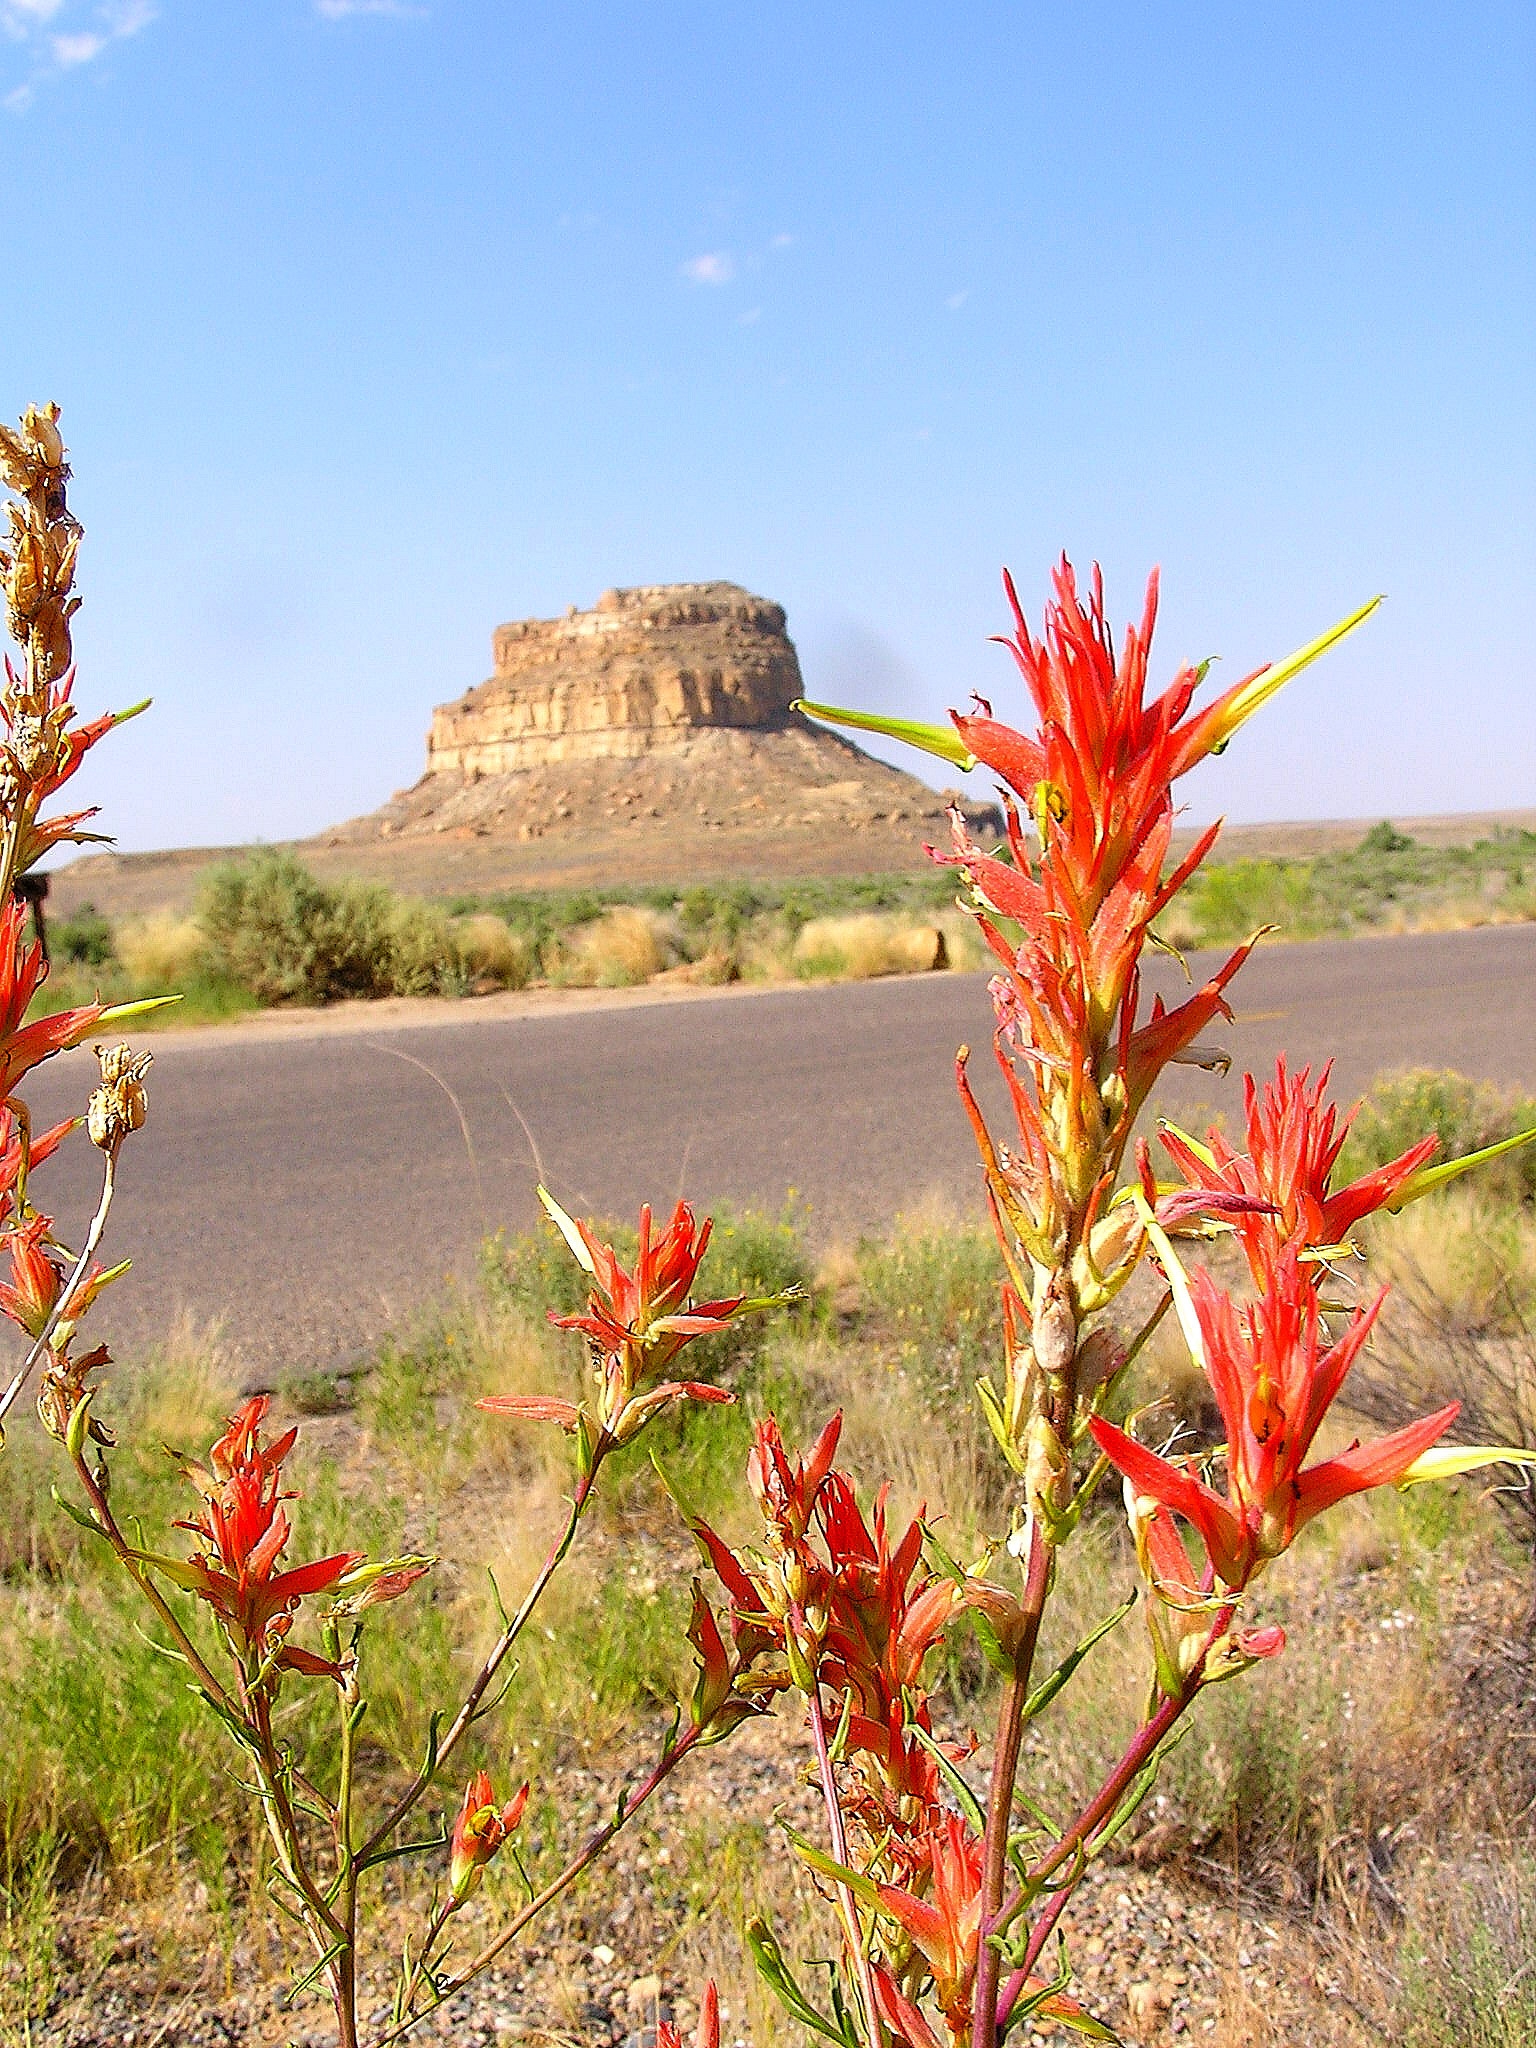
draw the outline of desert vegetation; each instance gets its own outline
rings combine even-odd
[[[1105,2018],[1144,2039],[1517,2048],[1536,2024],[1526,1960],[1536,1894],[1529,1816],[1536,1780],[1529,1702],[1536,1661],[1528,1614],[1536,1582],[1528,1492],[1373,1495],[1342,1514],[1320,1543],[1284,1562],[1269,1601],[1295,1640],[1258,1689],[1224,1687],[1101,1872],[1072,1955]],[[224,1765],[220,1731],[132,1623],[131,1593],[99,1549],[55,1509],[46,1446],[20,1434],[11,1449],[0,1630],[0,1720],[14,1735],[0,1764],[4,2046],[103,2039],[264,2040],[267,2025],[314,2026],[319,1995],[280,2020],[301,1937],[268,1925],[262,1828]],[[526,1577],[556,1525],[567,1475],[553,1439],[495,1437],[471,1420],[477,1396],[510,1388],[578,1390],[572,1357],[546,1319],[580,1308],[579,1274],[554,1232],[488,1241],[478,1282],[340,1380],[295,1367],[277,1400],[305,1429],[295,1476],[315,1546],[360,1540],[382,1553],[429,1544],[441,1557],[431,1597],[402,1608],[375,1678],[364,1769],[379,1785],[403,1785],[418,1763],[415,1700],[432,1692],[445,1665],[468,1670],[496,1610],[485,1561],[503,1586]],[[679,1410],[657,1452],[680,1496],[735,1537],[744,1531],[737,1475],[764,1412],[800,1436],[842,1405],[851,1456],[892,1476],[894,1513],[943,1500],[945,1542],[963,1546],[997,1517],[1000,1479],[971,1390],[1003,1340],[989,1231],[917,1213],[884,1240],[813,1249],[790,1218],[721,1218],[701,1283],[726,1295],[806,1288],[803,1305],[717,1340],[703,1368],[739,1396],[733,1410]],[[433,2036],[458,2041],[488,2015],[504,2030],[622,2039],[663,1999],[681,2012],[706,1976],[718,1979],[731,2034],[766,2043],[798,2036],[738,1950],[739,1927],[766,1913],[794,1952],[812,1952],[817,1898],[779,1823],[814,1824],[803,1793],[786,1795],[784,1739],[770,1722],[698,1780],[479,1994],[438,2015]],[[596,1816],[691,1677],[684,1641],[690,1547],[638,1451],[627,1454],[581,1556],[522,1657],[514,1728],[476,1737],[466,1762],[534,1782],[523,1860],[537,1882],[571,1808]],[[203,1441],[238,1398],[214,1338],[183,1330],[135,1380],[123,1432],[148,1448],[120,1471],[124,1509],[156,1529],[183,1511],[183,1486],[158,1444]],[[1466,1343],[1482,1298],[1447,1267],[1387,1324],[1380,1373],[1412,1343],[1411,1408],[1473,1388],[1486,1409],[1536,1394],[1536,1356]],[[1036,1795],[1066,1802],[1081,1794],[1079,1715],[1107,1744],[1126,1710],[1112,1667],[1087,1664],[1068,1734],[1046,1717],[1030,1740]],[[1210,1426],[1203,1383],[1171,1338],[1148,1348],[1121,1408],[1156,1398],[1194,1431]],[[974,1649],[956,1645],[936,1693],[936,1725],[947,1735],[987,1722],[999,1681]],[[1135,1558],[1115,1501],[1104,1499],[1084,1532],[1097,1571],[1114,1587],[1135,1582]],[[518,1874],[495,1865],[465,1915],[472,1933],[516,1900]],[[1490,1207],[1505,1229],[1532,1231],[1532,1207],[1503,1189]],[[1381,1228],[1393,1264],[1415,1258],[1412,1216]],[[1391,1127],[1398,1097],[1386,1090],[1362,1118],[1363,1134]],[[1093,1619],[1076,1599],[1054,1626],[1064,1647]],[[388,1891],[377,1907],[385,1932],[404,1927],[401,1899]],[[1125,1953],[1124,1929],[1155,1937]],[[20,2016],[52,2012],[46,2035]],[[1377,1373],[1359,1384],[1374,1413]]]
[[[983,965],[983,950],[944,873],[650,887],[510,892],[489,897],[409,898],[376,883],[319,881],[292,852],[267,849],[211,872],[193,913],[163,912],[111,921],[87,904],[49,926],[58,993],[83,1000],[100,990],[116,1001],[177,992],[184,1002],[168,1023],[220,1019],[257,1006],[398,995],[463,996],[525,986],[628,987],[664,978],[699,983],[838,980]],[[1383,822],[1350,851],[1301,858],[1206,863],[1160,921],[1159,936],[1180,949],[1235,943],[1266,926],[1269,940],[1384,935],[1527,920],[1536,915],[1536,833],[1510,830],[1465,846],[1422,846]]]
[[[1334,2022],[1378,2008],[1402,2038],[1503,2040],[1528,2011],[1530,1535],[1429,1482],[1533,1467],[1524,1362],[1486,1310],[1454,1358],[1463,1393],[1448,1399],[1417,1336],[1418,1385],[1385,1436],[1351,1439],[1340,1396],[1384,1319],[1356,1261],[1390,1241],[1386,1219],[1513,1157],[1536,1132],[1515,1130],[1443,1160],[1437,1130],[1376,1154],[1416,1108],[1460,1128],[1496,1114],[1474,1091],[1411,1076],[1358,1129],[1366,1168],[1344,1180],[1348,1120],[1309,1073],[1247,1079],[1242,1130],[1132,1137],[1159,1074],[1223,1015],[1252,936],[1172,1007],[1140,1005],[1140,957],[1218,830],[1170,864],[1175,784],[1380,601],[1193,709],[1203,669],[1145,699],[1158,578],[1116,655],[1097,570],[1084,593],[1063,560],[1037,642],[1012,586],[1012,653],[1042,724],[1030,734],[977,707],[945,728],[846,714],[1005,783],[1006,859],[974,842],[960,813],[943,866],[985,950],[1011,1127],[998,1139],[955,1056],[1002,1278],[985,1277],[974,1236],[919,1219],[814,1271],[790,1223],[723,1222],[708,1289],[713,1222],[677,1207],[606,1235],[538,1189],[552,1234],[488,1246],[479,1296],[344,1386],[301,1368],[283,1393],[307,1420],[280,1426],[271,1392],[224,1388],[206,1344],[129,1374],[79,1324],[127,1265],[96,1260],[149,1103],[150,1054],[108,1039],[83,1117],[39,1131],[18,1088],[34,1066],[160,1007],[160,998],[29,1015],[49,964],[25,928],[26,875],[88,816],[42,810],[124,713],[77,725],[70,632],[79,541],[56,407],[0,431],[11,540],[0,552],[11,638],[0,798],[0,1228],[12,1265],[0,1308],[29,1344],[0,1397],[0,1421],[28,1394],[39,1426],[8,1450],[0,1808],[5,2026],[136,2040],[136,1929],[99,1934],[141,1883],[159,1909],[147,2029],[167,2040],[165,1953],[195,2041],[308,2015],[339,2048],[387,2048],[411,2035],[549,2031],[530,1973],[547,1960],[557,2027],[678,2044],[666,1977],[683,1956],[702,2048],[732,2019],[769,2039],[782,2024],[851,2048],[987,2048],[1061,2029],[1095,2040],[1244,2022],[1211,1970],[1213,1913],[1141,1881],[1166,1865],[1235,1874],[1238,1910],[1313,1915],[1304,1969],[1266,1918],[1261,1963],[1237,1947],[1238,1987],[1269,2019],[1294,1995]],[[212,879],[197,959],[270,998],[412,986],[440,970],[443,931],[381,893],[326,889],[279,854]],[[607,904],[568,942],[576,974],[651,973],[665,956],[658,913]],[[38,1171],[82,1123],[102,1176],[95,1214],[77,1250],[37,1204]],[[889,969],[900,953],[872,910],[800,921],[799,964]],[[1506,1173],[1482,1198],[1512,1211],[1515,1263],[1529,1190]],[[176,935],[145,929],[139,961],[163,972]],[[1337,1588],[1379,1574],[1388,1613]],[[738,1919],[757,1983],[720,1946]],[[594,1996],[623,1953],[650,1967]],[[280,2018],[263,2001],[274,1963],[287,1973]],[[1498,1290],[1519,1326],[1524,1281]],[[1411,1307],[1434,1330],[1430,1278]],[[1489,1416],[1507,1440],[1465,1440]]]

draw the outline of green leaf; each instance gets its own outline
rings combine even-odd
[[[745,1927],[745,1939],[757,1973],[793,2018],[810,2031],[840,2044],[842,2048],[859,2048],[857,2036],[850,2033],[846,2022],[840,2026],[811,2004],[787,1965],[778,1942],[766,1920],[758,1915]]]
[[[203,1591],[207,1583],[206,1577],[194,1566],[184,1561],[148,1551],[133,1549],[128,1553],[134,1560],[163,1574],[182,1590],[197,1592]]]
[[[56,1485],[50,1485],[50,1491],[55,1504],[73,1521],[87,1532],[104,1540],[108,1540],[105,1531],[93,1520],[89,1514],[63,1496]]]
[[[909,1716],[905,1723],[904,1732],[913,1736],[932,1758],[973,1830],[979,1835],[985,1834],[985,1814],[973,1790],[933,1737]]]
[[[847,1886],[859,1902],[872,1912],[881,1910],[878,1888],[867,1876],[840,1863],[788,1824],[783,1823],[785,1834],[796,1851],[811,1868],[834,1882]]]
[[[873,732],[897,739],[949,762],[965,773],[976,767],[976,759],[952,727],[942,727],[880,714],[835,707],[801,699],[795,701],[791,708],[817,720]]]
[[[343,1938],[331,1945],[311,1968],[289,1987],[285,2000],[291,2007],[304,1991],[310,1987],[345,1950],[348,1944]]]
[[[992,1624],[980,1607],[972,1607],[969,1612],[978,1643],[992,1668],[1002,1677],[1011,1678],[1016,1674],[1015,1659],[1003,1646]]]
[[[1023,1709],[1023,1717],[1026,1722],[1036,1717],[1061,1691],[1090,1650],[1122,1620],[1135,1606],[1138,1596],[1134,1588],[1125,1601],[1092,1629],[1063,1659],[1053,1672],[1028,1696]]]
[[[1389,1213],[1397,1214],[1407,1204],[1433,1192],[1471,1170],[1536,1140],[1536,1126],[1457,1159],[1424,1167],[1409,1177],[1385,1206]]]

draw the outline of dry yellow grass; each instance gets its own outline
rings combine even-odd
[[[148,988],[171,990],[192,978],[202,968],[204,957],[204,935],[196,918],[162,912],[124,922],[115,935],[117,957],[135,983]]]
[[[641,984],[667,968],[671,952],[670,935],[662,917],[644,907],[618,907],[574,933],[557,978],[575,986],[621,987]]]
[[[453,930],[455,944],[466,971],[475,981],[501,987],[518,989],[526,986],[532,975],[534,963],[530,946],[523,935],[512,930],[504,919],[491,913],[476,913],[456,921]]]
[[[791,954],[792,969],[807,978],[864,979],[899,973],[925,972],[947,964],[947,942],[937,925],[916,923],[908,919],[872,912],[812,919],[801,928]]]

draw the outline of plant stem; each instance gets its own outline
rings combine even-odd
[[[516,1914],[511,1922],[457,1975],[442,1986],[441,2001],[453,1996],[498,1959],[531,1921],[544,1911],[589,1867],[696,1744],[705,1727],[690,1727],[665,1751],[645,1781],[625,1803],[621,1812],[593,1832],[575,1858]],[[398,2021],[372,2040],[369,2048],[385,2048],[411,2030],[425,2014],[418,2014]]]
[[[476,1718],[481,1701],[554,1574],[573,1544],[584,1509],[591,1497],[597,1469],[595,1464],[592,1473],[577,1483],[566,1522],[515,1615],[509,1621],[483,1663],[429,1766],[425,1766],[357,1853],[357,1863],[365,1865],[413,1809]]]
[[[1004,1689],[990,1779],[972,2027],[973,2048],[996,2048],[996,1992],[1001,1957],[989,1938],[998,1921],[1006,1873],[1008,1842],[1030,1676],[1049,1582],[1051,1551],[1036,1520],[1029,1523],[1029,1546],[1023,1604],[1023,1627],[1014,1655],[1014,1669]]]
[[[828,1747],[820,1697],[820,1675],[816,1675],[807,1699],[820,1780],[827,1813],[833,1857],[840,1866],[848,1867],[846,1832]],[[884,2048],[872,1970],[851,1888],[841,1881],[836,1887],[865,2012],[866,2036],[871,2048]]]
[[[116,1149],[106,1152],[102,1192],[84,1247],[44,1326],[14,1377],[0,1397],[0,1437],[3,1433],[4,1418],[21,1392],[35,1365],[46,1349],[59,1322],[63,1317],[100,1243],[114,1194]]]
[[[85,1462],[83,1450],[72,1459],[79,1483],[91,1504],[96,1524],[175,1642],[177,1649],[213,1702],[240,1719],[239,1710],[223,1685],[216,1679],[144,1565],[135,1557],[116,1523],[107,1500]]]
[[[1031,1885],[1038,1885],[1060,1868],[1063,1863],[1089,1845],[1092,1835],[1111,1818],[1129,1786],[1200,1690],[1205,1658],[1211,1646],[1229,1628],[1236,1604],[1228,1604],[1218,1616],[1181,1694],[1165,1696],[1157,1710],[1138,1730],[1097,1793],[1046,1856],[1032,1866],[1029,1875]],[[1075,1880],[1058,1891],[1032,1932],[1024,1964],[1012,1973],[1000,1999],[994,2000],[994,2022],[997,2032],[1005,2028],[1033,1965],[1075,1887]],[[1017,1911],[1024,1893],[1015,1890],[999,1918],[1009,1918]]]

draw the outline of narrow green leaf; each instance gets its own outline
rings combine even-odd
[[[1128,1614],[1136,1604],[1138,1593],[1134,1588],[1125,1601],[1102,1620],[1067,1654],[1053,1672],[1028,1696],[1023,1711],[1025,1721],[1032,1720],[1058,1695],[1090,1650]]]
[[[820,721],[878,733],[896,739],[951,763],[964,773],[976,767],[976,759],[954,729],[874,713],[835,707],[800,699],[790,707]]]
[[[50,1485],[50,1491],[55,1504],[73,1521],[89,1533],[104,1540],[108,1540],[105,1533],[88,1513],[62,1495],[56,1485]]]
[[[809,2030],[839,2044],[841,2048],[858,2048],[857,2036],[850,2038],[845,2026],[840,2026],[819,2011],[805,1995],[786,1962],[779,1944],[766,1920],[758,1915],[745,1927],[745,1939],[757,1973],[793,2018]]]
[[[291,2006],[305,1990],[313,1984],[345,1950],[348,1945],[343,1939],[332,1944],[309,1970],[289,1987],[285,2001]]]
[[[879,1890],[868,1877],[840,1863],[785,1822],[783,1831],[796,1851],[811,1868],[834,1882],[846,1885],[862,1905],[873,1911],[880,1911]]]
[[[909,1717],[906,1721],[904,1731],[914,1737],[933,1759],[967,1820],[978,1835],[985,1834],[985,1814],[974,1792],[952,1761],[947,1757],[934,1737]]]

